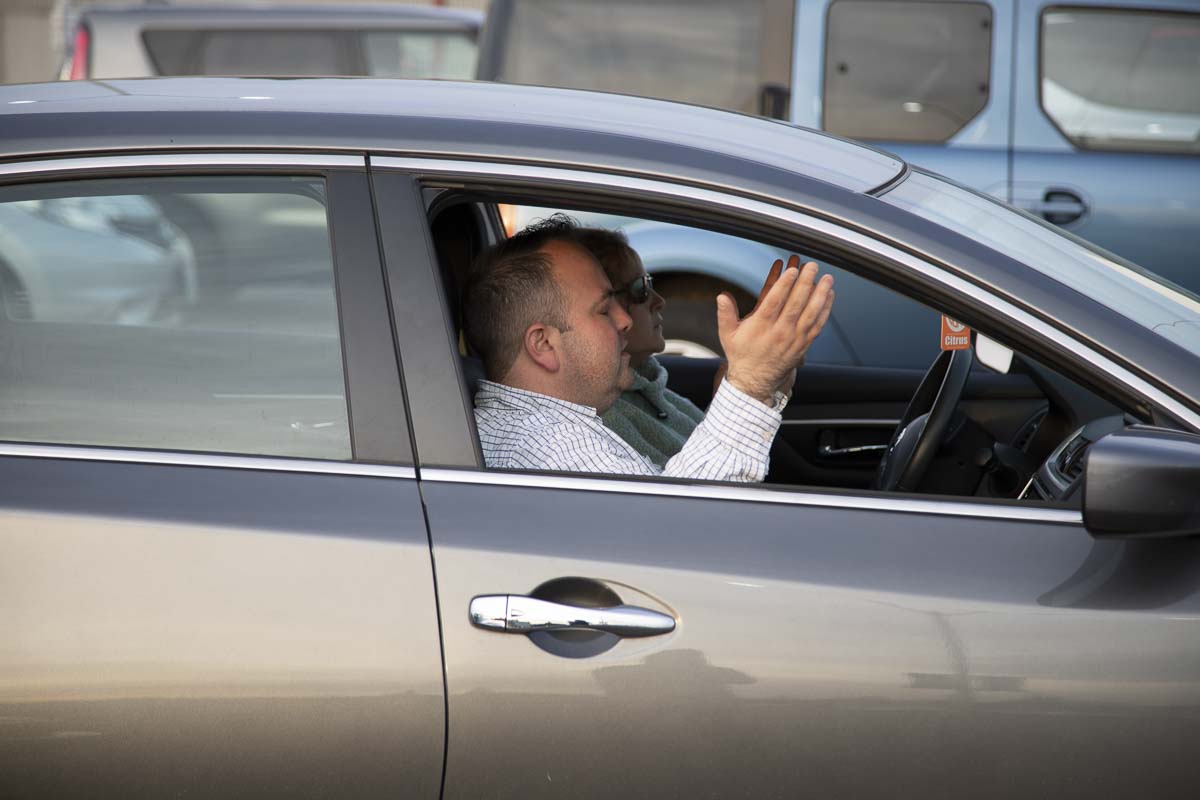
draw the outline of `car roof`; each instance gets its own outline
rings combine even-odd
[[[277,26],[281,24],[305,24],[310,22],[339,27],[374,26],[416,22],[445,23],[476,29],[482,25],[484,14],[478,10],[436,6],[388,5],[241,6],[161,4],[139,4],[112,6],[90,6],[79,10],[79,18],[138,24],[176,24],[233,26]]]
[[[353,78],[289,79],[192,77],[89,81],[0,86],[0,158],[151,148],[293,148],[415,153],[462,157],[500,156],[571,164],[598,158],[612,167],[728,183],[732,175],[753,182],[757,170],[775,187],[813,181],[863,193],[893,182],[908,170],[903,160],[870,147],[786,123],[685,104],[604,93],[491,83]]]

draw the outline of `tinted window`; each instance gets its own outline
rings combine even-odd
[[[600,3],[583,0],[516,0],[501,30],[503,56],[498,75],[480,75],[516,83],[600,90],[682,101],[751,113],[783,114],[790,77],[793,3],[789,0],[657,0],[610,0]]]
[[[1200,15],[1116,10],[1054,9],[1042,16],[1042,107],[1068,138],[1082,148],[1200,152]]]
[[[992,10],[982,3],[898,2],[875,0],[838,0],[829,7],[825,66],[823,127],[830,132],[853,138],[935,142],[948,140],[984,109],[989,96]]]
[[[115,180],[4,188],[0,195],[0,439],[348,459],[351,455],[324,185],[318,179],[232,178]]]
[[[266,75],[311,76],[352,74],[356,71],[350,61],[344,41],[345,34],[332,31],[261,31],[147,31],[143,37],[148,51],[159,73],[165,75]]]
[[[472,37],[467,34],[387,31],[366,33],[363,37],[363,48],[367,74],[379,77],[469,79],[475,76],[476,45]]]

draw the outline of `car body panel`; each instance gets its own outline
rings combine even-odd
[[[18,456],[12,448],[0,451],[0,546],[5,554],[0,602],[4,619],[0,715],[7,721],[0,742],[0,793],[10,797],[152,797],[175,793],[293,797],[329,795],[437,797],[441,778],[442,680],[427,535],[414,480]]]
[[[1186,742],[1197,729],[1199,643],[1192,631],[1200,603],[1193,590],[1198,550],[1186,542],[1170,599],[1102,584],[1072,597],[1064,586],[1100,548],[1078,524],[1017,521],[1008,507],[978,508],[983,517],[883,513],[840,507],[839,498],[802,498],[818,505],[773,504],[770,490],[749,489],[742,500],[722,499],[720,490],[671,501],[669,486],[634,494],[612,485],[599,492],[571,478],[526,481],[521,489],[481,473],[460,484],[439,472],[422,483],[435,545],[445,644],[450,726],[446,797],[777,796],[893,796],[897,785],[916,795],[1001,797],[1049,791],[1059,797],[1180,796],[1200,778]],[[471,596],[496,593],[528,594],[551,579],[586,578],[609,587],[623,602],[668,612],[679,622],[667,636],[625,639],[594,655],[578,642],[562,644],[564,655],[547,652],[528,637],[475,629],[465,613]],[[1132,773],[1115,754],[1132,748],[1152,766]],[[1107,567],[1128,571],[1134,554],[1108,554]],[[1137,604],[1137,613],[1111,606]]]

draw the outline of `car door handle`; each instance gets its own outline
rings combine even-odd
[[[471,623],[475,626],[490,630],[522,634],[539,631],[586,630],[606,632],[625,637],[639,637],[659,635],[671,632],[675,627],[675,619],[668,615],[641,607],[624,605],[600,608],[574,606],[546,601],[526,596],[512,595],[483,595],[471,599],[469,610]]]
[[[1041,199],[1023,204],[1026,209],[1032,213],[1041,216],[1048,221],[1057,225],[1064,225],[1079,219],[1086,213],[1087,207],[1082,198],[1074,192],[1060,189],[1046,191]]]
[[[888,450],[889,445],[885,444],[875,444],[836,448],[827,443],[822,443],[818,448],[818,454],[823,457],[843,457],[876,452],[882,453]]]

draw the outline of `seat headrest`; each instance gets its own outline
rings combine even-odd
[[[477,393],[480,381],[486,379],[486,373],[481,359],[475,356],[465,356],[461,357],[464,380],[471,399]]]

